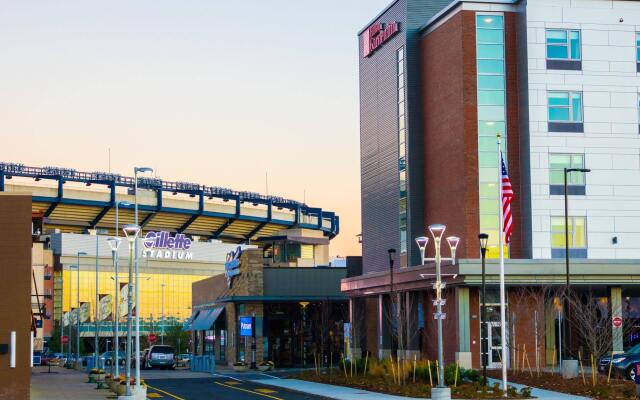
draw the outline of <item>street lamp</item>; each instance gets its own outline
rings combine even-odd
[[[564,168],[564,211],[565,233],[565,248],[566,286],[565,290],[566,294],[566,314],[564,320],[564,325],[565,329],[564,336],[564,340],[568,340],[568,346],[564,346],[567,357],[570,357],[571,347],[571,331],[569,315],[569,302],[568,298],[570,289],[570,272],[569,249],[568,218],[568,175],[573,172],[586,173],[591,172],[591,169],[579,168]]]
[[[425,265],[425,251],[429,241],[429,238],[424,236],[420,236],[415,239],[416,243],[418,246],[420,251],[421,257],[421,265]]]
[[[140,337],[139,314],[139,291],[138,278],[139,272],[138,265],[137,242],[135,237],[134,241],[129,243],[135,247],[135,307],[136,311],[135,322],[136,326],[135,343],[136,358],[135,359],[135,371],[136,391],[140,392]],[[136,238],[137,237],[141,228],[138,221],[138,173],[149,173],[153,172],[153,169],[149,167],[134,167],[134,224],[137,228]]]
[[[80,358],[80,257],[88,254],[82,251],[77,253],[77,263],[76,265],[77,269],[77,307],[76,314],[77,312],[76,327],[76,335],[77,333],[76,342],[76,349],[77,355],[76,364],[78,364],[78,360],[81,364],[82,361],[79,361]]]
[[[390,288],[389,295],[391,311],[390,314],[393,315],[395,314],[397,308],[399,308],[399,301],[396,308],[395,304],[396,300],[394,294],[394,273],[393,269],[396,250],[395,248],[389,248],[388,251],[389,268],[390,278]],[[393,340],[391,340],[391,351],[395,357],[397,355],[393,344]],[[394,330],[393,326],[391,329]]]
[[[442,290],[447,286],[442,282],[441,263],[443,260],[450,261],[454,264],[457,247],[461,239],[456,236],[450,236],[446,238],[448,244],[450,249],[451,257],[442,259],[441,254],[441,241],[447,226],[440,224],[433,224],[428,226],[431,235],[434,241],[435,254],[435,258],[424,258],[424,250],[428,242],[428,238],[424,237],[420,237],[416,238],[416,242],[421,250],[423,265],[425,261],[435,261],[436,271],[436,281],[434,285],[436,292],[436,300],[432,301],[436,308],[436,312],[433,317],[437,320],[438,369],[438,383],[437,387],[432,389],[432,396],[441,399],[451,399],[450,389],[445,385],[444,378],[443,332],[442,320],[445,318],[446,314],[442,312],[442,306],[447,302],[442,297]],[[430,274],[421,274],[422,278]]]
[[[483,331],[488,330],[488,325],[486,325],[486,293],[485,270],[486,253],[489,235],[485,233],[480,233],[478,237],[480,244],[482,267],[482,300],[481,319],[480,323],[481,329],[481,359],[483,371],[483,385],[485,388],[487,383],[486,370],[488,362],[488,338],[486,334],[483,335]]]
[[[126,357],[126,395],[131,396],[130,384],[131,368],[131,347],[132,325],[132,320],[131,316],[132,312],[132,289],[133,275],[134,253],[135,243],[140,231],[140,226],[133,224],[127,224],[123,229],[129,245],[129,260],[128,293],[127,304],[128,308],[127,317],[127,334]],[[139,351],[136,355],[136,366],[139,366]],[[139,313],[139,311],[136,307],[136,318]],[[136,285],[136,293],[137,291],[137,283]],[[137,297],[136,299],[136,306],[137,304]]]
[[[115,376],[119,376],[119,282],[118,278],[119,270],[119,263],[118,250],[122,240],[118,237],[109,237],[107,240],[112,252],[112,263],[114,268],[115,278],[115,313],[114,318],[115,322],[114,327],[114,359],[112,363],[115,362]],[[116,234],[118,233],[116,228]]]

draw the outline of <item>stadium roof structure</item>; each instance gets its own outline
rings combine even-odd
[[[332,238],[339,233],[339,217],[333,212],[285,198],[186,182],[171,182],[149,177],[138,176],[138,197],[139,223],[144,230],[163,230],[201,236],[225,241],[240,242],[271,235],[283,229],[302,228],[322,231],[326,237]],[[119,226],[134,222],[134,178],[106,172],[83,172],[72,169],[52,167],[29,167],[22,164],[0,162],[0,191],[19,191],[32,193],[34,215],[42,215],[45,230],[58,229],[62,232],[83,233],[90,229],[100,229],[110,234],[114,233],[116,204],[119,204]],[[74,182],[84,184],[77,188],[65,188],[65,184]],[[23,179],[19,182],[11,181],[14,177],[31,178],[33,182]],[[51,182],[47,187],[40,181]]]

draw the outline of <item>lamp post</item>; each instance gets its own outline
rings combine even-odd
[[[421,252],[423,265],[425,261],[435,261],[436,273],[436,281],[434,285],[436,292],[436,299],[432,302],[436,308],[436,312],[433,317],[437,320],[438,371],[438,386],[432,390],[432,396],[441,399],[451,399],[450,389],[445,385],[444,378],[443,334],[442,320],[447,316],[442,311],[442,306],[447,302],[442,297],[442,290],[447,286],[442,282],[441,263],[444,259],[455,264],[455,253],[461,238],[454,236],[450,236],[446,238],[448,244],[450,248],[451,258],[441,258],[441,240],[447,226],[440,224],[433,224],[428,226],[431,235],[434,240],[435,258],[425,258],[424,255],[429,239],[423,236],[416,238],[416,242]],[[422,277],[430,274],[421,274]]]
[[[488,335],[482,333],[490,328],[486,325],[486,283],[485,279],[486,255],[488,239],[489,235],[485,233],[481,233],[477,236],[480,242],[482,273],[482,300],[481,319],[480,323],[481,329],[481,359],[483,371],[483,386],[486,387],[487,381],[486,372],[488,361]]]
[[[76,342],[76,351],[77,353],[76,366],[80,357],[80,257],[88,254],[85,252],[77,252],[77,262],[76,266],[77,270],[77,308],[76,312],[77,316],[76,321],[76,335],[77,333]]]
[[[115,276],[115,313],[114,318],[115,322],[114,327],[114,358],[113,362],[115,362],[115,376],[119,376],[119,282],[118,277],[119,271],[119,262],[118,251],[121,241],[120,237],[109,237],[107,240],[112,252],[112,260]],[[117,228],[116,233],[117,235]]]
[[[571,331],[569,315],[569,302],[568,298],[570,289],[570,272],[569,249],[568,220],[568,175],[573,172],[587,173],[591,171],[590,169],[580,168],[564,168],[564,211],[565,233],[565,264],[566,282],[565,293],[566,291],[565,302],[566,306],[565,311],[564,326],[565,330],[564,335],[564,340],[568,340],[568,347],[565,342],[564,348],[567,356],[571,357]]]
[[[390,314],[395,316],[396,309],[395,305],[394,284],[394,273],[393,269],[396,250],[395,248],[389,248],[388,251],[389,268],[390,278],[390,290],[389,294],[390,300],[391,312]],[[397,356],[393,343],[393,339],[391,339],[391,353]],[[400,306],[398,301],[397,307]],[[393,330],[393,326],[391,329]],[[397,322],[401,323],[400,321]]]
[[[135,322],[136,326],[135,343],[136,358],[135,359],[135,374],[136,390],[139,391],[140,387],[140,359],[139,355],[140,351],[140,337],[139,314],[139,292],[138,277],[139,273],[138,262],[137,240],[136,240],[141,228],[138,221],[138,173],[149,173],[153,172],[153,169],[149,167],[134,167],[134,224],[137,228],[136,238],[134,238],[133,244],[135,248],[135,307],[136,311]]]
[[[124,227],[123,230],[128,241],[129,247],[129,269],[128,292],[127,305],[128,309],[127,316],[127,334],[126,357],[126,395],[131,396],[130,380],[131,374],[131,355],[132,323],[131,315],[133,306],[132,301],[132,289],[133,275],[134,253],[135,243],[140,230],[140,226],[133,224],[129,224]],[[136,366],[139,366],[139,352],[136,356]],[[136,317],[139,313],[139,311],[136,307]],[[137,284],[136,286],[136,293],[137,291]],[[137,304],[137,297],[136,299],[136,306]]]

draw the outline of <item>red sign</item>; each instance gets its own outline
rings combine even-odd
[[[614,316],[612,319],[612,324],[614,328],[618,328],[622,327],[622,325],[623,321],[621,317],[617,316]]]
[[[69,337],[65,335],[63,336],[61,336],[61,343],[63,344],[67,344],[69,341]]]
[[[376,22],[364,31],[362,35],[363,41],[363,57],[368,57],[392,37],[399,32],[399,22],[390,22],[386,24],[380,22]]]
[[[157,336],[154,334],[149,334],[148,337],[148,341],[151,342],[155,342],[157,340]]]

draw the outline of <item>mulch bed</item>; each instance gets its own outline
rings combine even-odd
[[[612,378],[608,384],[606,376],[598,375],[596,385],[592,387],[592,378],[590,373],[585,372],[584,383],[582,377],[571,379],[563,379],[561,374],[557,373],[541,372],[539,376],[534,371],[532,375],[528,372],[510,370],[508,373],[508,381],[521,384],[532,387],[588,397],[596,399],[635,399],[635,383],[628,380],[614,379]],[[488,371],[487,375],[496,379],[501,379],[501,371]]]
[[[394,395],[423,398],[431,396],[431,387],[427,384],[419,382],[414,383],[410,380],[404,385],[394,384],[390,378],[366,376],[357,376],[346,378],[341,370],[335,370],[330,374],[322,373],[318,376],[312,371],[305,371],[299,374],[290,377],[293,378],[315,382],[355,388],[370,391]],[[470,383],[464,383],[451,388],[452,392],[452,397],[458,399],[504,399],[500,394],[495,394],[491,392],[483,393],[478,392],[477,387]]]

